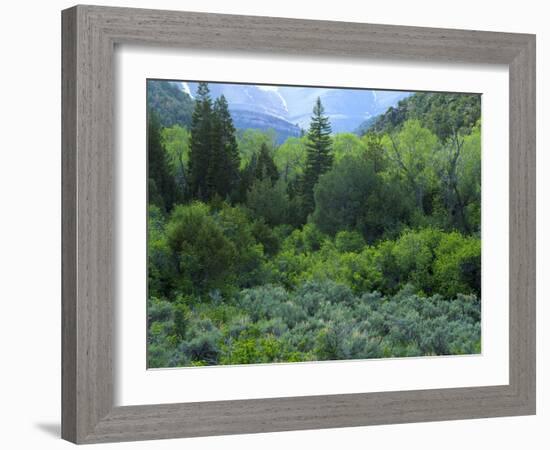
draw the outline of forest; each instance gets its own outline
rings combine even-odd
[[[147,147],[148,151],[148,219],[147,268],[148,368],[470,354],[481,352],[481,103],[479,94],[415,93],[359,127],[355,133],[334,133],[320,98],[311,105],[311,122],[299,137],[289,137],[279,145],[273,132],[254,129],[235,129],[226,97],[212,98],[208,83],[199,83],[195,98],[182,106],[175,89],[172,102],[156,96],[160,81],[148,81]]]

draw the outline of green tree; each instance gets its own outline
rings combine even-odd
[[[282,178],[289,183],[295,182],[299,177],[303,175],[307,157],[307,137],[289,137],[282,145],[278,147],[274,155],[274,161]]]
[[[405,122],[400,132],[395,135],[385,135],[382,142],[392,165],[389,169],[398,180],[404,182],[408,187],[413,196],[416,207],[422,216],[429,211],[431,195],[436,184],[436,177],[434,164],[438,147],[437,137],[428,129],[423,127],[419,120],[410,120]]]
[[[262,141],[259,146],[259,150],[252,154],[247,164],[242,170],[240,175],[239,192],[238,197],[241,202],[246,202],[248,195],[255,184],[265,179],[269,180],[269,184],[274,185],[280,175],[271,155],[268,144],[266,142]]]
[[[272,129],[265,131],[249,128],[244,130],[239,130],[237,134],[237,139],[241,161],[241,169],[244,169],[251,161],[254,155],[257,155],[259,149],[264,142],[270,150],[271,149],[275,148],[277,135],[275,131]]]
[[[436,291],[448,297],[454,297],[459,294],[466,294],[475,293],[479,298],[481,294],[481,240],[475,237],[469,236],[464,236],[456,232],[447,233],[443,236],[439,245],[435,252],[436,259],[434,265],[433,272],[436,283]]]
[[[375,172],[373,162],[364,157],[356,158],[347,156],[321,177],[315,188],[315,209],[312,215],[313,222],[324,232],[331,235],[343,230],[355,230],[361,233],[368,242],[372,242],[386,233],[396,233],[407,219],[407,209],[403,202],[403,197],[398,185],[385,184],[382,176]]]
[[[234,286],[247,287],[260,283],[261,281],[260,267],[263,260],[263,250],[261,245],[257,242],[253,232],[253,222],[248,211],[244,208],[240,206],[230,206],[224,202],[219,210],[215,214],[214,219],[221,228],[225,237],[233,244],[236,251],[234,259],[232,263],[234,273],[228,281],[232,282]],[[230,283],[227,283],[229,288]]]
[[[228,103],[222,94],[215,102],[213,107],[212,122],[212,131],[211,154],[208,170],[208,184],[210,193],[219,195],[221,198],[225,198],[232,193],[234,189],[238,186],[240,161],[239,151],[236,138],[234,125],[228,107]]]
[[[174,125],[171,127],[162,129],[161,134],[162,142],[166,152],[168,164],[171,174],[174,178],[178,187],[181,192],[187,192],[188,177],[189,149],[190,134],[187,129],[178,125]]]
[[[321,175],[329,170],[332,165],[333,158],[332,151],[331,128],[329,118],[324,115],[324,110],[320,98],[318,97],[314,107],[313,112],[308,133],[307,156],[303,180],[303,188],[304,206],[307,212],[312,212],[315,206],[314,197],[314,188]]]
[[[481,135],[479,126],[476,126],[470,135],[464,136],[456,132],[449,138],[439,154],[438,167],[438,174],[441,181],[443,201],[448,213],[449,223],[452,228],[468,233],[480,230],[481,180]]]
[[[165,216],[157,205],[149,204],[148,209],[147,242],[147,262],[148,284],[148,292],[150,296],[156,296],[167,295],[173,286],[173,282],[177,272],[171,249],[168,244],[165,229]]]
[[[166,231],[169,245],[175,255],[178,267],[177,284],[182,291],[192,293],[199,293],[214,289],[219,289],[223,288],[233,273],[238,252],[234,243],[225,236],[222,228],[210,214],[208,206],[198,201],[189,205],[178,205],[174,210],[166,227]]]
[[[181,197],[170,169],[166,153],[161,135],[161,126],[157,114],[150,110],[148,115],[147,146],[148,170],[148,183],[149,203],[156,205],[165,211],[170,211],[173,206]]]
[[[365,149],[365,154],[366,158],[373,162],[374,167],[374,171],[377,173],[384,171],[387,167],[388,164],[387,157],[384,147],[382,144],[382,139],[380,135],[373,133],[366,133],[361,139]]]
[[[333,139],[333,148],[334,162],[337,163],[346,156],[353,156],[355,157],[362,156],[366,150],[366,147],[363,139],[352,133],[337,133]]]
[[[255,178],[259,180],[266,178],[270,179],[272,184],[275,183],[279,176],[277,168],[269,151],[268,147],[264,141],[260,146],[260,150],[257,159],[255,170]]]
[[[263,218],[267,224],[274,226],[287,223],[288,217],[288,206],[289,200],[285,185],[283,180],[278,180],[274,185],[268,177],[263,179],[256,180],[253,184],[247,195],[247,205],[252,211],[257,218]]]
[[[191,197],[207,201],[210,197],[210,192],[208,182],[209,176],[209,167],[211,162],[213,133],[212,127],[213,109],[212,101],[207,83],[200,82],[198,87],[192,119],[190,148],[189,159],[189,185]]]

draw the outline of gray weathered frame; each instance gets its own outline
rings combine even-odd
[[[62,234],[62,437],[76,443],[87,443],[326,428],[380,424],[535,414],[535,39],[534,35],[243,16],[89,6],[76,6],[62,12]],[[509,67],[510,103],[510,324],[510,377],[508,385],[481,387],[246,400],[114,407],[112,358],[114,274],[113,255],[113,48],[118,43],[149,44],[162,46],[264,53],[316,55],[331,58],[385,58],[424,61],[505,64]]]

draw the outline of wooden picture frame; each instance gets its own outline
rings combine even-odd
[[[358,426],[368,425],[535,414],[535,35],[381,25],[88,6],[76,6],[62,12],[62,235],[62,438],[77,443],[89,443]],[[419,61],[503,64],[509,67],[510,268],[509,291],[509,384],[496,386],[278,398],[114,407],[112,362],[114,282],[113,243],[113,151],[113,56],[115,45],[125,43],[201,49],[252,51],[273,54],[300,54],[334,58],[383,58]]]

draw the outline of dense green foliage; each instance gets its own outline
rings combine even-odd
[[[413,119],[419,120],[424,126],[435,134],[443,142],[455,133],[468,133],[480,118],[481,110],[480,96],[476,94],[451,94],[429,93],[417,93],[400,101],[396,107],[390,107],[387,112],[377,117],[373,120],[369,120],[359,127],[359,134],[364,134],[368,132],[389,133],[396,131],[408,120]]]
[[[148,363],[150,367],[255,363],[476,353],[480,351],[481,248],[480,235],[480,109],[472,100],[445,94],[415,94],[400,105],[400,121],[361,136],[348,133],[330,134],[330,123],[319,100],[312,106],[313,114],[308,135],[290,138],[277,147],[273,134],[251,129],[236,133],[224,96],[212,100],[207,84],[200,83],[190,126],[162,126],[155,114],[149,114],[148,315]]]
[[[147,144],[148,150],[148,199],[151,204],[155,204],[164,210],[170,210],[175,203],[183,198],[183,192],[177,185],[177,178],[173,175],[163,142],[162,133],[158,117],[155,113],[150,112],[148,118]]]

